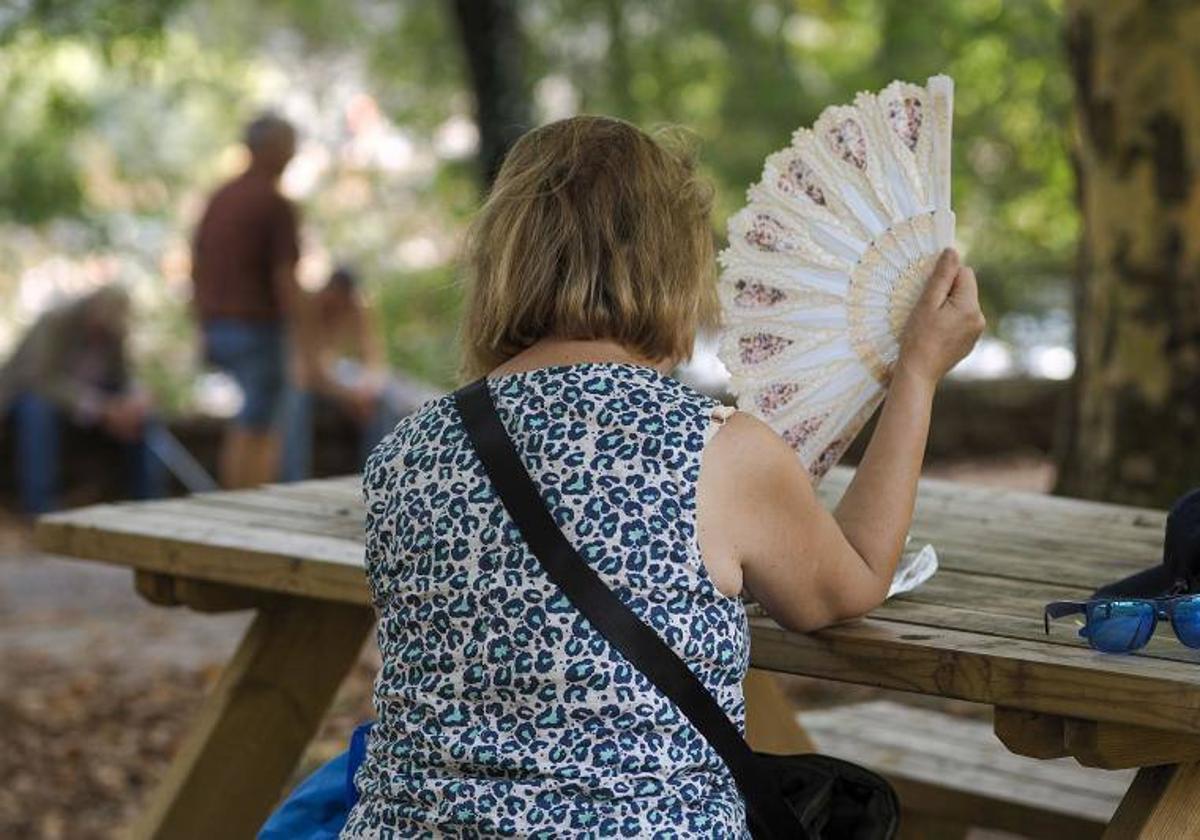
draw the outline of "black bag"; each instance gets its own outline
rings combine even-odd
[[[481,379],[454,394],[456,405],[473,446],[503,504],[543,569],[573,604],[621,654],[674,702],[726,763],[745,801],[751,834],[760,840],[889,840],[895,836],[899,821],[899,805],[895,792],[883,778],[863,768],[830,757],[815,755],[780,756],[754,753],[724,711],[691,670],[650,627],[641,622],[578,555],[554,521],[501,422],[485,380]]]

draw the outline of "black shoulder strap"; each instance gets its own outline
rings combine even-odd
[[[756,757],[727,715],[692,671],[655,632],[626,607],[573,548],[555,522],[501,422],[484,378],[456,392],[454,400],[473,446],[501,500],[543,569],[573,604],[624,657],[662,691],[679,708],[726,763],[746,801],[749,817],[756,836],[791,840],[802,833],[799,822],[783,798],[776,780],[762,772]]]

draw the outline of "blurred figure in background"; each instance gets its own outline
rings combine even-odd
[[[359,432],[359,463],[399,419],[388,398],[389,380],[382,340],[376,322],[364,300],[354,270],[344,266],[336,269],[322,289],[310,296],[305,305],[305,334],[309,336],[308,347],[297,347],[294,356],[294,383],[288,395],[282,477],[286,482],[311,478],[315,419],[321,405],[330,405],[353,422]]]
[[[220,482],[228,488],[249,487],[276,479],[279,459],[279,438],[277,427],[285,386],[287,327],[296,327],[299,293],[295,272],[300,252],[296,210],[278,189],[279,178],[296,150],[296,133],[290,123],[268,112],[250,123],[243,138],[251,156],[246,171],[214,192],[196,232],[193,247],[194,308],[202,331],[205,360],[232,376],[245,396],[241,411],[226,430],[219,463]]]
[[[34,323],[0,372],[0,418],[11,410],[14,424],[17,479],[22,507],[29,514],[43,513],[57,507],[61,441],[65,423],[98,431],[126,449],[131,496],[139,499],[162,495],[166,475],[146,443],[151,420],[151,402],[131,379],[126,350],[131,304],[126,290],[112,284],[47,311]]]

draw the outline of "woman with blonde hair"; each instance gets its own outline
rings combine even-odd
[[[467,377],[483,376],[504,428],[564,537],[610,589],[677,654],[740,727],[743,716],[742,682],[748,666],[748,628],[739,595],[753,596],[784,626],[803,633],[862,615],[883,602],[909,525],[936,383],[971,347],[983,328],[973,273],[950,250],[942,256],[910,321],[888,398],[855,479],[834,513],[823,510],[797,457],[771,429],[749,416],[718,411],[717,402],[666,376],[690,352],[697,330],[717,321],[709,190],[686,151],[615,119],[578,116],[531,131],[513,147],[474,226],[467,260],[471,283],[462,331]],[[376,449],[366,467],[367,573],[377,609],[382,666],[375,686],[376,723],[355,782],[359,795],[342,837],[489,836],[736,837],[747,833],[745,804],[724,763],[686,718],[562,596],[514,527],[469,440],[453,397],[426,403]]]

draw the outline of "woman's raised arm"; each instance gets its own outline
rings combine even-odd
[[[700,485],[700,545],[716,583],[728,592],[742,585],[783,625],[803,632],[862,615],[884,600],[910,526],[929,425],[933,393],[939,380],[971,349],[984,327],[973,270],[962,266],[954,250],[943,252],[907,325],[896,370],[876,428],[855,477],[832,515],[819,504],[807,475],[793,451],[766,425],[744,414],[735,414],[706,450]]]

